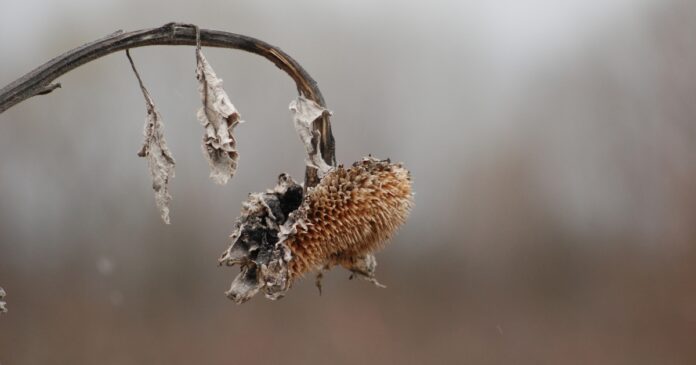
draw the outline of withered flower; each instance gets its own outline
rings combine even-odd
[[[413,204],[410,173],[399,164],[393,164],[389,161],[367,157],[347,168],[340,166],[329,171],[316,186],[303,191],[303,187],[284,174],[280,175],[278,185],[265,193],[253,193],[243,205],[241,216],[237,219],[230,246],[218,261],[229,266],[239,264],[241,269],[226,295],[237,303],[243,303],[261,290],[270,300],[282,297],[296,279],[310,272],[318,272],[318,285],[322,272],[338,265],[350,270],[353,274],[379,285],[375,278],[376,259],[373,254],[383,247],[399,226],[404,223]]]

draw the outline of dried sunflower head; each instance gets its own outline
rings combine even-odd
[[[374,277],[376,262],[373,253],[380,249],[406,219],[413,203],[410,173],[399,164],[393,164],[389,161],[367,157],[348,168],[338,166],[325,175],[317,185],[304,192],[302,187],[285,174],[280,175],[278,184],[275,188],[264,193],[252,193],[243,205],[241,216],[237,219],[230,246],[220,258],[220,264],[240,265],[241,271],[226,294],[237,303],[243,303],[261,290],[271,299],[282,297],[296,279],[309,272],[326,270],[334,266],[339,265],[377,284]]]

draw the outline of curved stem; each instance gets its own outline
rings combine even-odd
[[[119,31],[101,39],[88,43],[67,52],[51,60],[6,86],[0,89],[0,113],[33,96],[48,93],[60,85],[50,83],[58,77],[86,63],[112,53],[132,48],[157,45],[196,45],[196,27],[188,24],[168,23],[161,27],[134,31],[126,33]],[[325,107],[324,99],[316,83],[300,64],[280,49],[260,40],[250,37],[222,31],[200,29],[200,42],[202,46],[238,49],[259,55],[267,59],[284,71],[295,81],[299,93]],[[320,147],[324,161],[330,165],[335,166],[335,142],[332,134],[329,116],[325,114],[313,124],[321,134]],[[318,178],[315,169],[307,167],[305,181],[307,187],[316,185]]]

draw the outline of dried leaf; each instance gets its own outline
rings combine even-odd
[[[223,185],[234,175],[237,167],[238,154],[236,150],[236,143],[233,133],[233,128],[241,122],[239,113],[231,102],[222,85],[223,81],[219,79],[199,48],[196,52],[197,56],[197,78],[199,82],[199,89],[203,105],[197,113],[197,118],[204,127],[205,131],[202,147],[211,169],[210,177],[217,183]]]
[[[136,69],[128,51],[127,55],[136,76],[138,80],[146,102],[147,114],[144,130],[145,139],[142,147],[137,156],[147,158],[149,171],[152,178],[152,187],[155,193],[155,199],[163,220],[166,224],[170,224],[169,211],[169,205],[172,199],[168,186],[170,181],[175,175],[174,170],[175,162],[166,144],[163,134],[163,124],[161,116],[157,110],[151,97],[144,85]]]
[[[290,103],[289,108],[293,114],[293,118],[294,126],[298,135],[305,146],[308,156],[306,164],[317,169],[319,177],[323,177],[331,168],[323,159],[319,148],[320,132],[313,129],[313,124],[315,120],[330,112],[315,102],[300,95],[298,98]]]
[[[175,162],[167,146],[163,136],[162,130],[163,126],[161,117],[150,100],[148,103],[148,114],[144,131],[145,139],[142,149],[137,155],[147,158],[148,166],[152,179],[152,187],[155,192],[156,203],[161,213],[162,218],[166,224],[170,224],[169,211],[169,205],[172,199],[168,186],[169,182],[175,175],[174,169]]]
[[[6,302],[2,301],[4,298],[6,294],[4,290],[0,286],[0,313],[7,313]]]

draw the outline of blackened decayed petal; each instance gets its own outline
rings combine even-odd
[[[242,268],[242,270],[233,281],[229,290],[225,293],[227,297],[240,304],[248,300],[256,294],[263,285],[258,276],[258,268],[254,265],[249,265]]]
[[[235,230],[231,235],[231,243],[228,249],[222,253],[219,263],[228,265],[241,264],[243,270],[235,279],[228,294],[231,299],[238,303],[245,302],[261,289],[269,299],[277,299],[283,296],[290,284],[289,272],[287,264],[291,257],[288,247],[279,242],[280,227],[287,220],[286,211],[291,207],[298,207],[302,199],[302,186],[298,184],[288,176],[284,174],[279,177],[278,184],[275,188],[264,193],[252,193],[242,205],[242,214],[236,221]]]

